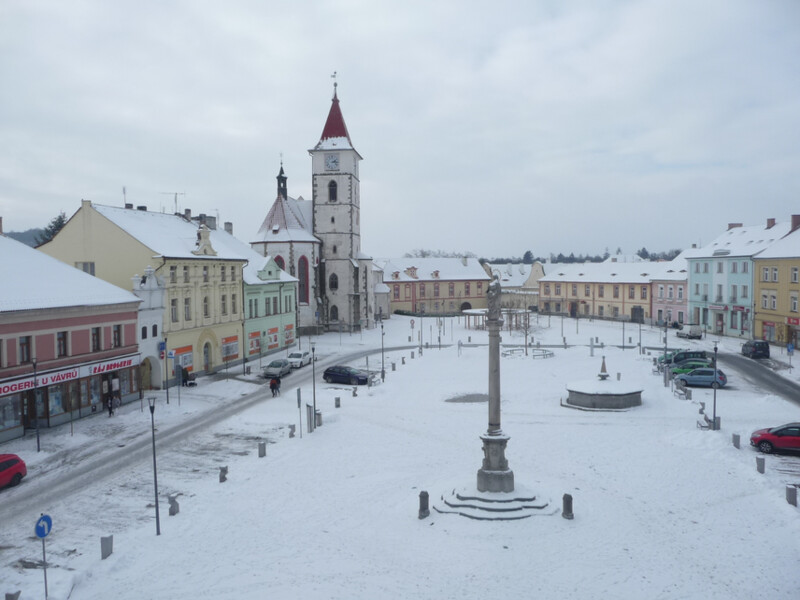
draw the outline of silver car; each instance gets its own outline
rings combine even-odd
[[[291,371],[291,365],[287,359],[273,359],[263,370],[263,378],[270,379],[274,377],[283,377]]]

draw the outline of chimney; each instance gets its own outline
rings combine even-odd
[[[140,211],[147,211],[147,206],[145,205],[139,205],[141,206],[137,206],[137,210]]]
[[[233,235],[233,227],[232,222],[225,222],[224,225],[224,229],[228,234]]]
[[[728,226],[727,230],[729,231],[732,229],[743,226],[742,223],[729,223]]]
[[[216,221],[216,217],[212,216],[206,216],[205,225],[211,230],[216,230],[217,228]]]
[[[799,228],[800,228],[800,215],[791,215],[791,232],[793,232]]]
[[[776,221],[775,218],[768,218],[767,221],[767,227],[765,228],[769,229],[775,226]]]
[[[184,211],[184,218],[189,221],[191,221],[191,210],[190,208],[186,208]]]

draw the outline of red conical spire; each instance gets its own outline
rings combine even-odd
[[[332,100],[332,104],[319,142],[333,138],[346,138],[352,145],[343,116],[340,109],[339,102],[336,91],[336,84],[334,84],[334,94]]]

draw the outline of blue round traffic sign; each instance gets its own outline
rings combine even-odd
[[[36,536],[39,538],[45,538],[49,534],[52,529],[52,518],[48,515],[42,514],[36,523],[35,530]]]

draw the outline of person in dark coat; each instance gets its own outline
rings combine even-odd
[[[278,384],[277,380],[274,376],[270,381],[270,389],[274,398],[277,394],[278,390]]]

